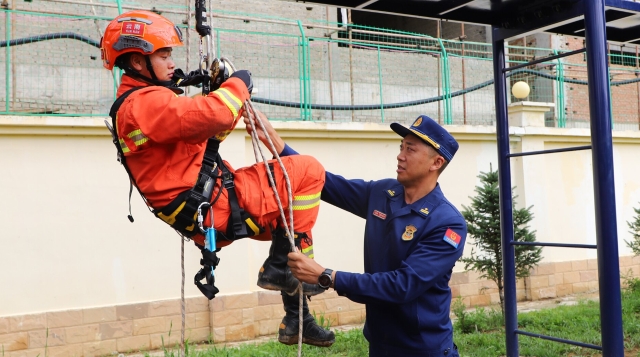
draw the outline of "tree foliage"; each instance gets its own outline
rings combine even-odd
[[[471,207],[463,206],[462,213],[468,224],[468,233],[473,239],[473,246],[470,257],[460,259],[465,265],[465,269],[479,272],[481,277],[495,282],[498,287],[501,307],[504,312],[504,293],[502,247],[500,221],[499,179],[498,172],[490,168],[489,172],[481,172],[479,176],[481,184],[475,188],[476,196],[471,198]],[[514,240],[518,242],[532,242],[536,241],[535,231],[531,230],[528,224],[534,219],[530,208],[515,209],[516,197],[512,188],[514,231]],[[519,245],[515,245],[515,262],[517,279],[529,276],[530,270],[542,260],[541,247]]]
[[[636,255],[640,255],[640,208],[633,208],[636,214],[632,222],[627,221],[628,226],[632,235],[632,240],[630,241],[625,240],[625,242],[629,248],[631,248],[635,256]]]

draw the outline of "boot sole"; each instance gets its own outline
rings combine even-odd
[[[336,340],[324,341],[319,341],[310,339],[303,337],[303,343],[305,344],[312,345],[318,347],[330,347]],[[286,336],[278,335],[278,341],[286,345],[293,345],[298,343],[298,335],[292,336]]]
[[[293,290],[289,287],[270,282],[264,279],[258,278],[257,285],[262,288],[267,290],[278,291],[283,291],[289,295],[292,296],[297,294],[297,285]],[[326,290],[315,290],[308,291],[310,290],[303,290],[304,295],[311,296],[315,296],[321,294]]]

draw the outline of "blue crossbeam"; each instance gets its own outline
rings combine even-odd
[[[534,242],[515,242],[515,241],[510,243],[511,245],[516,246],[518,245],[523,246],[540,246],[557,247],[576,248],[597,249],[597,245],[582,244],[562,243],[556,243]]]
[[[592,148],[590,144],[586,146],[581,146],[565,148],[534,151],[518,153],[510,153],[505,156],[508,157],[516,157],[536,155],[543,154],[553,153],[566,152],[583,150],[587,150]]]
[[[535,333],[528,332],[520,330],[514,331],[518,334],[548,340],[558,342],[569,344],[581,347],[602,351],[602,347],[596,345],[570,340],[553,337]]]

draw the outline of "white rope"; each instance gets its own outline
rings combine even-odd
[[[185,357],[185,327],[186,315],[184,290],[185,286],[185,275],[184,252],[185,238],[179,233],[181,240],[181,327],[180,350],[180,357]],[[186,68],[185,66],[186,73],[189,73],[190,44],[190,31],[191,9],[189,6],[189,0],[186,0],[187,4],[187,14],[186,45],[186,51],[187,55],[186,60]],[[187,86],[185,89],[185,95],[188,95],[189,91]]]
[[[190,46],[190,27],[191,11],[189,5],[189,0],[186,0],[187,4],[187,24],[186,35],[186,62],[185,73],[189,74],[189,70]],[[185,96],[188,96],[189,92],[189,87],[185,87]]]
[[[245,109],[247,112],[252,130],[251,135],[255,150],[256,146],[262,157],[266,172],[277,202],[281,216],[291,247],[291,251],[295,251],[293,215],[293,203],[290,180],[285,167],[260,117],[256,115],[255,110],[250,100],[245,101]],[[287,227],[285,213],[274,181],[273,176],[267,166],[267,160],[260,146],[255,124],[257,120],[269,144],[269,148],[281,167],[285,179],[289,203],[289,209],[290,227]],[[302,353],[303,317],[303,310],[304,296],[301,282],[300,281],[297,290],[299,297],[299,313],[298,350],[298,357],[300,357]]]
[[[184,253],[185,241],[184,237],[181,241],[181,269],[182,273],[181,288],[181,314],[182,318],[181,323],[181,328],[180,351],[180,357],[185,357],[185,324],[186,316],[184,288],[185,286],[185,274]]]

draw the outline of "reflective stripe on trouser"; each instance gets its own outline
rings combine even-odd
[[[302,253],[308,257],[313,259],[314,258],[313,247],[313,242],[311,238],[305,233],[294,233],[295,241],[296,244]]]
[[[325,179],[325,171],[322,165],[313,157],[302,155],[295,155],[281,158],[287,172],[292,187],[294,232],[306,233],[308,237],[308,243],[303,243],[305,248],[313,255],[311,229],[315,224],[319,210],[320,195]],[[274,228],[277,224],[281,226],[280,212],[267,175],[264,164],[255,164],[249,167],[238,169],[235,173],[235,185],[240,205],[264,227]],[[285,216],[289,226],[289,201],[283,173],[277,161],[272,161],[274,167],[273,171],[278,195],[285,210]],[[270,240],[270,235],[263,234],[252,238],[259,240]]]

